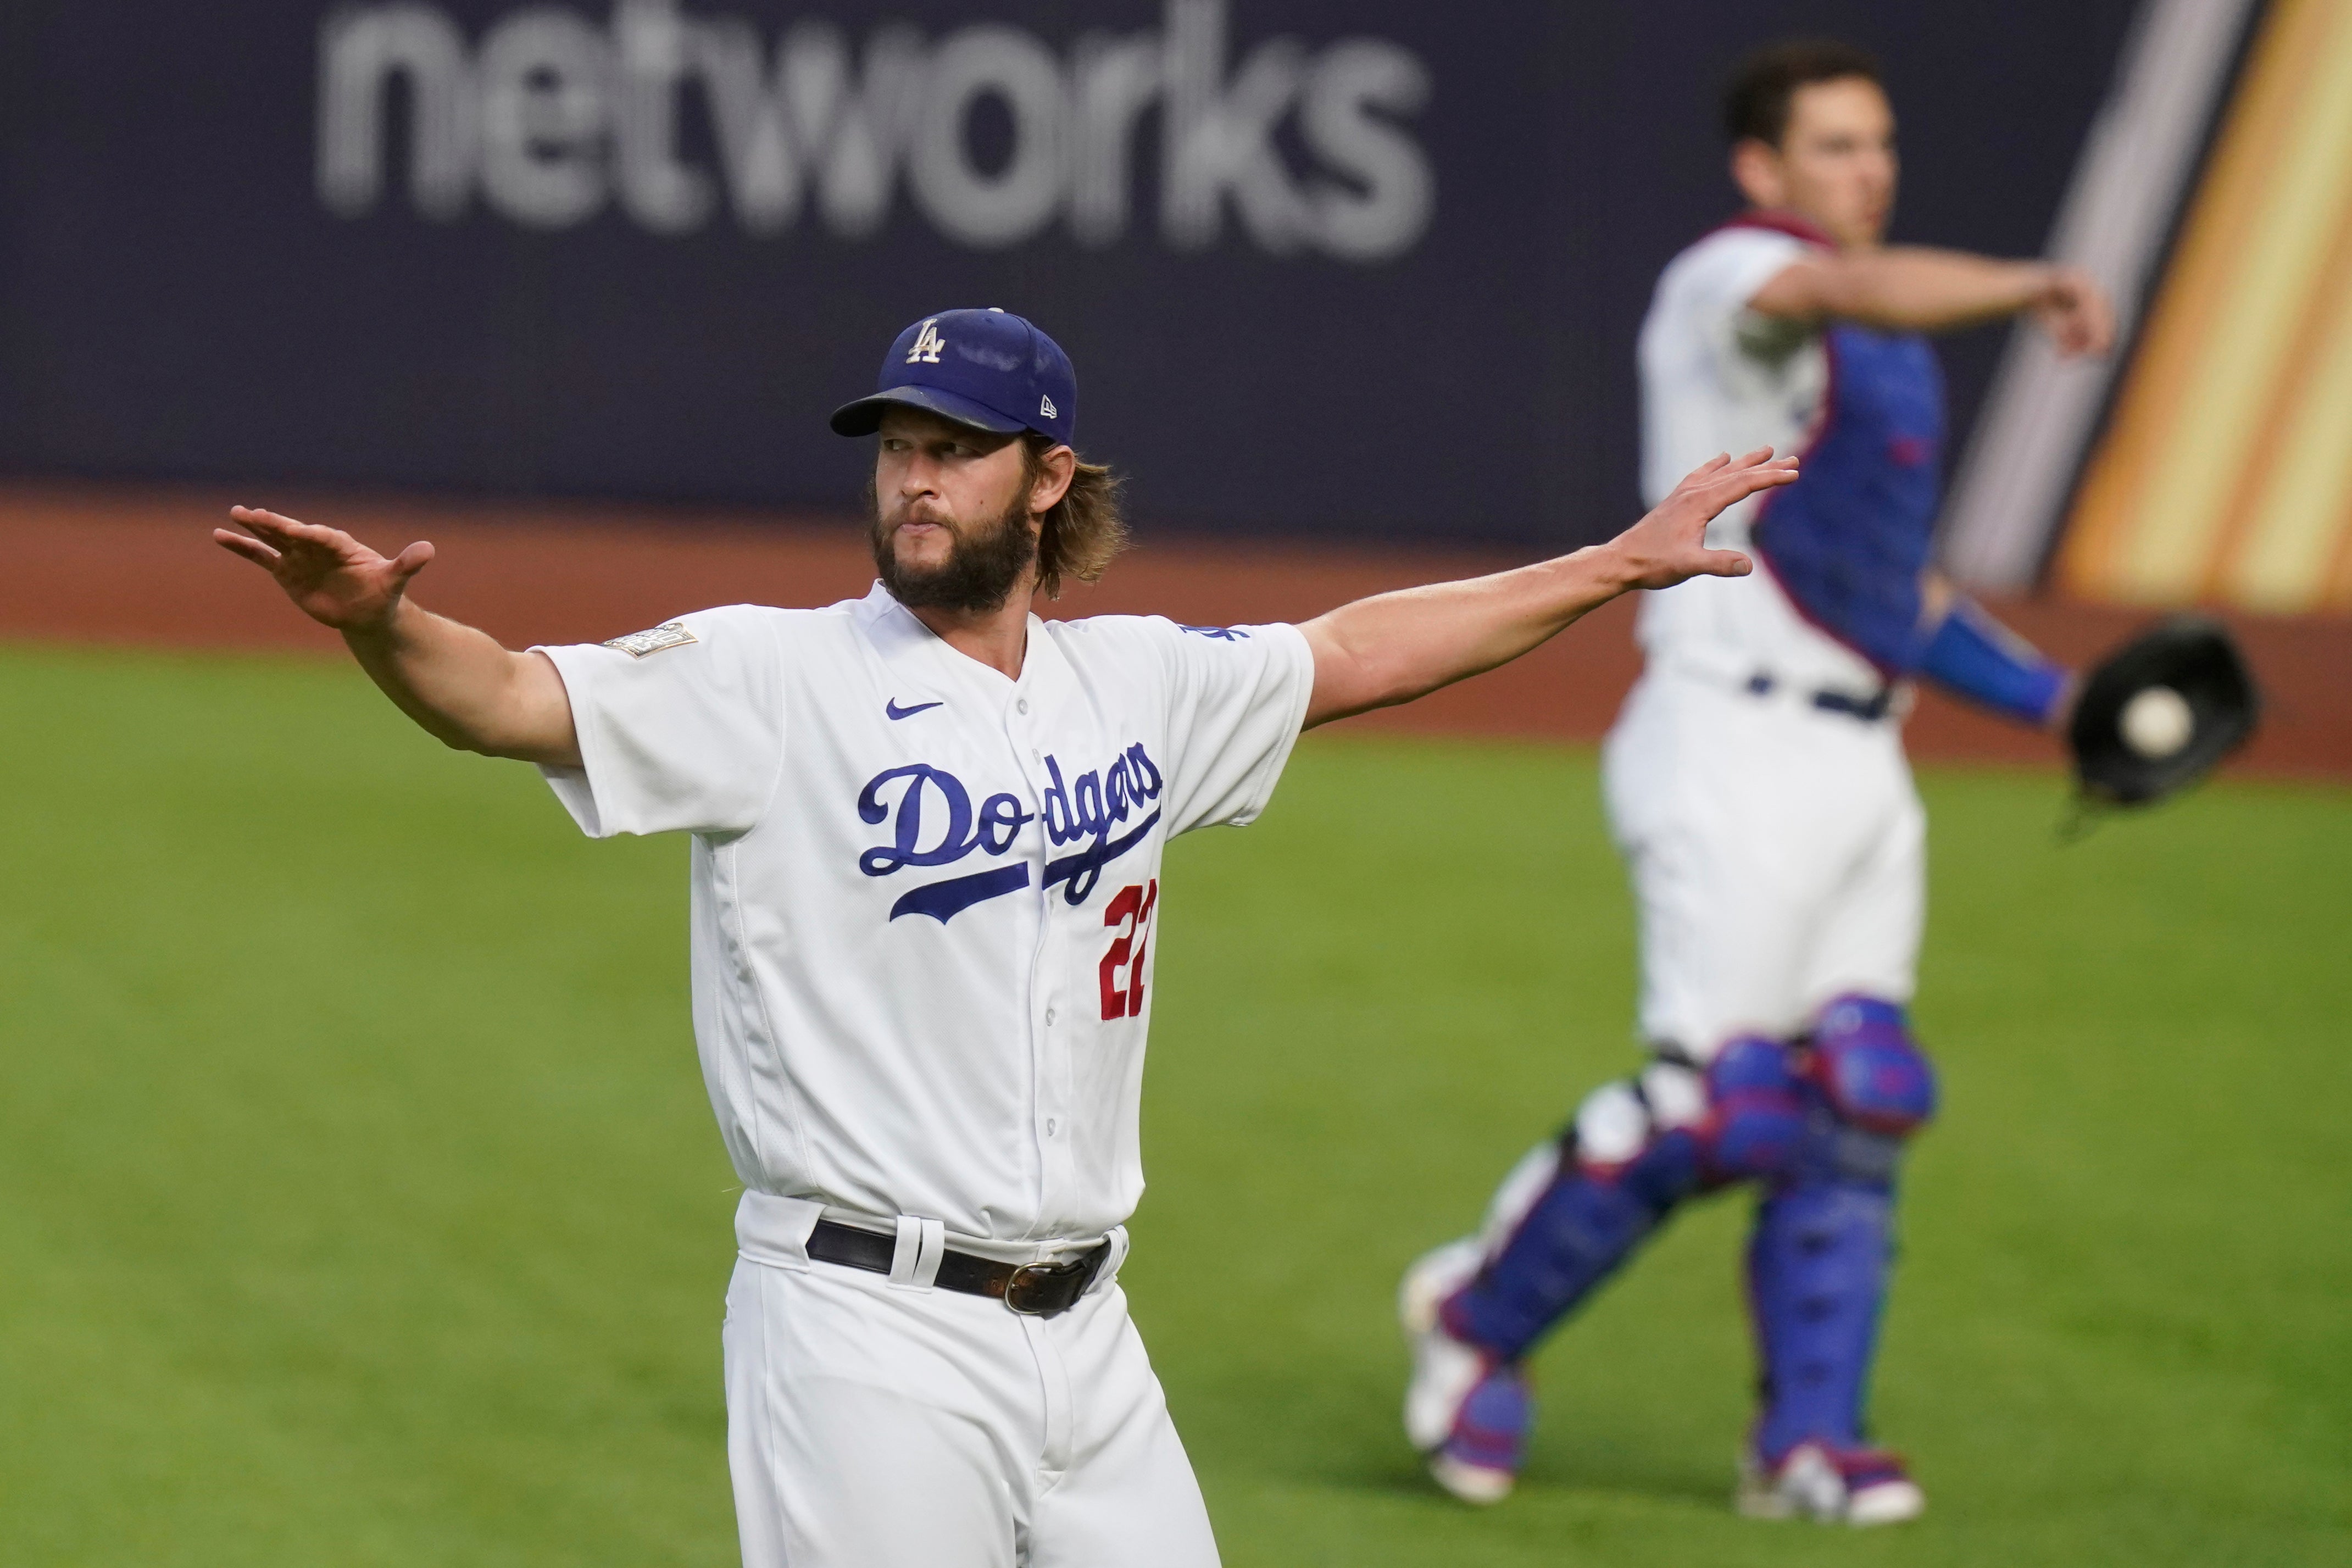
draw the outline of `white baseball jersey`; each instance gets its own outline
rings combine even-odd
[[[1746,579],[1697,578],[1645,598],[1639,624],[1645,671],[1612,728],[1604,753],[1604,786],[1612,829],[1631,870],[1642,926],[1641,1029],[1647,1039],[1704,1059],[1738,1032],[1793,1035],[1829,998],[1853,991],[1906,1002],[1912,994],[1924,903],[1924,824],[1894,719],[1871,721],[1814,705],[1816,691],[1867,697],[1884,683],[1868,659],[1805,619],[1751,540],[1759,497],[1717,518],[1709,542],[1748,552],[1757,567]],[[1801,449],[1820,436],[1832,388],[1832,356],[1820,331],[1763,317],[1748,303],[1769,279],[1807,252],[1808,240],[1753,219],[1715,231],[1678,255],[1663,272],[1641,335],[1644,494],[1654,505],[1692,468],[1719,452]]]
[[[1168,838],[1200,826],[1249,823],[1265,805],[1304,721],[1312,683],[1312,655],[1296,627],[1182,628],[1162,618],[1030,619],[1024,669],[1015,681],[953,650],[877,585],[867,596],[818,610],[719,607],[610,644],[545,648],[566,684],[585,767],[544,771],[572,816],[590,836],[685,830],[692,837],[690,958],[694,1023],[706,1082],[735,1171],[750,1189],[877,1216],[925,1215],[961,1237],[1010,1244],[1099,1237],[1130,1215],[1142,1191],[1138,1128],[1161,853]]]
[[[1811,248],[1805,239],[1768,227],[1731,226],[1717,230],[1680,253],[1663,272],[1640,335],[1638,350],[1643,399],[1643,489],[1646,505],[1657,505],[1689,471],[1721,452],[1737,456],[1765,446],[1782,455],[1802,448],[1818,426],[1829,387],[1829,360],[1819,331],[1762,316],[1748,304],[1764,284]],[[1646,595],[1637,633],[1649,662],[1739,681],[1760,669],[1800,687],[1871,693],[1882,681],[1868,661],[1807,622],[1750,546],[1750,528],[1762,497],[1728,509],[1709,527],[1710,546],[1750,552],[1757,570],[1745,579],[1696,578],[1666,593]]]

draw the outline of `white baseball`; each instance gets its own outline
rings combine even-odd
[[[2141,689],[2124,705],[2118,726],[2127,745],[2141,757],[2152,759],[2173,755],[2188,744],[2195,727],[2193,711],[2188,701],[2174,689],[2158,685]]]

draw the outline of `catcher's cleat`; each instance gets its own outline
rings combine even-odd
[[[1923,1490],[1909,1478],[1900,1456],[1876,1449],[1834,1449],[1815,1441],[1798,1444],[1776,1465],[1769,1465],[1753,1453],[1743,1453],[1734,1506],[1742,1516],[1761,1519],[1808,1517],[1824,1522],[1840,1522],[1858,1527],[1906,1521],[1919,1517],[1927,1506]]]
[[[1404,1423],[1408,1439],[1426,1456],[1431,1474],[1442,1488],[1463,1501],[1484,1505],[1498,1502],[1512,1490],[1532,1423],[1532,1403],[1524,1370],[1514,1363],[1505,1363],[1449,1332],[1443,1321],[1442,1304],[1477,1272],[1483,1251],[1474,1238],[1449,1243],[1423,1257],[1407,1270],[1400,1293],[1400,1320],[1414,1352],[1414,1367],[1405,1398]]]

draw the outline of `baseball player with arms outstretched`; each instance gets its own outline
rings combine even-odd
[[[1304,624],[1203,629],[1129,616],[1048,623],[1032,612],[1065,578],[1098,576],[1122,540],[1113,477],[1073,450],[1076,381],[1063,351],[1020,316],[955,310],[909,326],[886,356],[878,390],[832,416],[843,436],[877,435],[870,525],[879,582],[866,596],[820,609],[719,607],[603,644],[513,651],[408,599],[429,543],[385,558],[338,531],[240,507],[218,542],[268,569],[300,608],[332,627],[402,710],[450,746],[534,763],[586,834],[689,832],[693,1021],[708,1089],[743,1193],[723,1340],[730,1459],[745,1563],[754,1568],[1199,1568],[1217,1561],[1203,1503],[1116,1280],[1142,1183],[1137,1130],[1163,846],[1192,828],[1248,823],[1263,810],[1300,729],[1412,698],[1522,655],[1618,593],[1749,569],[1744,556],[1703,543],[1709,519],[1795,473],[1791,459],[1715,458],[1616,541],[1512,573],[1371,597]]]
[[[2074,683],[1927,569],[1944,429],[1940,378],[1923,333],[2032,312],[2068,353],[2104,353],[2113,333],[2107,302],[2089,279],[2067,268],[1881,244],[1895,185],[1894,120],[1870,57],[1835,43],[1768,48],[1738,70],[1727,99],[1732,173],[1751,208],[1679,254],[1662,274],[1640,336],[1646,494],[1666,495],[1678,467],[1722,444],[1804,451],[1802,481],[1723,513],[1709,542],[1753,552],[1759,571],[1651,598],[1639,622],[1646,666],[1605,747],[1605,799],[1640,909],[1641,1027],[1652,1064],[1586,1099],[1568,1128],[1510,1172],[1479,1236],[1433,1250],[1407,1272],[1400,1309],[1416,1352],[1404,1423],[1442,1485],[1471,1501],[1493,1502],[1511,1489],[1533,1417],[1523,1358],[1552,1325],[1587,1299],[1686,1197],[1739,1182],[1761,1188],[1747,1265],[1762,1394],[1736,1499],[1743,1512],[1879,1523],[1915,1517],[1925,1498],[1899,1458],[1867,1443],[1864,1405],[1890,1264],[1894,1179],[1904,1142],[1933,1113],[1935,1079],[1907,1023],[1924,904],[1924,822],[1898,733],[1908,680],[1921,677],[2026,724],[2060,728]]]

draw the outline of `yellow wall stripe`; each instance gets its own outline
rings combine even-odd
[[[2135,603],[2177,603],[2216,595],[2254,608],[2294,612],[2336,599],[2352,515],[2352,0],[2278,0],[2258,40],[2110,426],[2086,474],[2059,561],[2060,582],[2076,594]]]
[[[2270,460],[2253,475],[2254,489],[2232,554],[2221,561],[2213,586],[2220,595],[2248,608],[2288,612],[2307,608],[2322,593],[2352,496],[2352,203],[2347,203],[2331,264],[2313,302],[2305,373],[2284,390]]]
[[[2135,536],[2147,473],[2179,419],[2179,405],[2196,374],[2195,359],[2223,295],[2237,241],[2252,225],[2264,170],[2275,163],[2303,78],[2315,68],[2329,18],[2327,0],[2279,0],[2254,47],[2247,69],[2248,85],[2237,92],[2201,186],[2194,200],[2107,434],[2085,477],[2061,560],[2062,579],[2078,592],[2110,597],[2114,565],[2140,547]]]
[[[2135,599],[2176,599],[2192,595],[2204,585],[2206,563],[2253,445],[2263,428],[2336,225],[2337,194],[2352,183],[2352,49],[2332,37],[2300,76],[2298,99],[2318,93],[2326,109],[2297,116],[2277,157],[2263,174],[2263,201],[2225,261],[2224,291],[2190,368],[2172,439],[2163,442],[2145,479],[2138,548],[2110,566],[2119,588]],[[2352,6],[2327,5],[2340,34],[2352,35]]]
[[[2352,612],[2352,498],[2347,498],[2337,518],[2333,563],[2320,603],[2319,608],[2336,612]]]
[[[2335,563],[2320,607],[2336,612],[2352,612],[2352,503],[2348,503],[2345,511],[2339,516]]]

